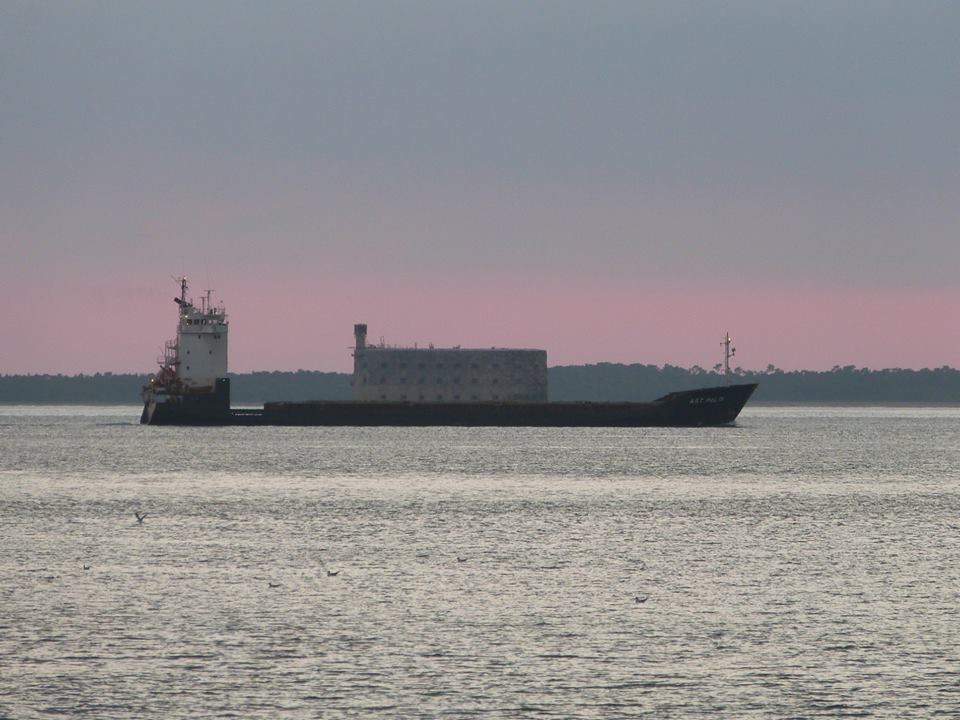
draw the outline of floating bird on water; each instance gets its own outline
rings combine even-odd
[[[280,583],[276,583],[270,582],[268,580],[268,587],[272,588],[276,588],[280,586]]]
[[[135,514],[138,524],[143,524],[144,519],[146,518],[148,514],[146,513],[141,514],[139,511],[135,511]]]
[[[90,565],[84,564],[83,566],[83,570],[88,570],[92,567]]]
[[[328,577],[333,577],[339,574],[340,571],[332,571],[321,557],[318,557],[320,564],[325,571]]]
[[[467,558],[459,556],[457,556],[457,561],[460,563],[466,562]]]
[[[644,595],[645,596],[636,596],[635,598],[635,602],[636,604],[640,604],[644,603],[648,600],[648,596]]]

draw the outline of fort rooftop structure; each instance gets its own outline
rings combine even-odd
[[[358,324],[353,327],[355,336],[353,384],[353,400],[362,402],[407,401],[428,403],[501,401],[547,402],[547,374],[546,351],[537,349],[489,349],[393,347],[384,344],[372,345],[367,344],[367,325]]]

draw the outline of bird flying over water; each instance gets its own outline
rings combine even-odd
[[[142,515],[139,511],[135,511],[135,514],[137,521],[138,524],[143,524],[144,519],[146,518],[148,514],[146,513],[142,513]]]

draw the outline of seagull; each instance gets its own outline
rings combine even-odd
[[[146,513],[141,514],[139,511],[135,511],[135,515],[137,519],[138,524],[143,524],[144,519],[146,518],[148,514]]]
[[[340,571],[334,571],[327,569],[326,573],[328,577],[334,577],[338,575]]]
[[[83,570],[89,570],[91,566],[86,564],[83,565]]]
[[[268,587],[272,588],[276,588],[280,586],[280,583],[276,583],[270,582],[268,580]]]
[[[636,596],[635,598],[635,602],[636,604],[640,604],[644,603],[648,600],[648,596],[644,595],[645,596]]]
[[[458,555],[457,557],[457,561],[460,563],[466,562],[467,558],[463,557],[462,557]]]

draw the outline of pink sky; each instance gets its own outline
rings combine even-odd
[[[721,357],[720,339],[728,329],[738,348],[736,363],[752,370],[772,364],[785,369],[823,369],[848,364],[875,368],[960,366],[960,345],[952,318],[960,317],[960,292],[878,291],[767,287],[733,290],[729,288],[614,284],[568,280],[541,281],[503,277],[494,280],[456,276],[440,282],[423,278],[413,281],[366,275],[360,282],[342,277],[310,276],[304,273],[284,276],[231,276],[220,283],[215,296],[224,300],[230,317],[230,364],[233,371],[307,369],[329,371],[349,371],[353,322],[367,322],[371,340],[403,345],[536,347],[548,350],[549,365],[607,362],[713,366]],[[0,373],[148,372],[164,341],[173,336],[176,320],[175,283],[139,273],[142,287],[123,277],[94,287],[79,280],[62,280],[47,292],[5,285],[0,335],[11,340],[0,352]]]
[[[543,347],[551,365],[610,362],[714,366],[725,330],[734,336],[743,368],[960,367],[960,166],[959,3],[767,3],[733,0],[722,3],[518,2],[322,3],[134,3],[105,0],[94,4],[8,3],[0,10],[0,372],[148,372],[176,325],[171,275],[188,274],[196,296],[210,283],[231,313],[231,369],[349,370],[352,324],[362,321],[391,344]]]

